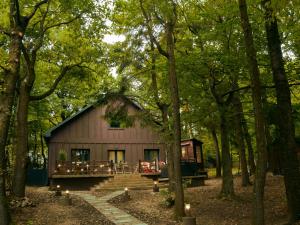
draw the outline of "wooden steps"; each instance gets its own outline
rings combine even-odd
[[[139,190],[152,189],[154,185],[154,181],[151,179],[144,177],[143,177],[139,174],[115,174],[113,178],[109,178],[109,179],[97,185],[92,188],[93,191],[110,190],[122,190],[126,187],[130,190]],[[167,187],[167,184],[159,184],[159,187]]]

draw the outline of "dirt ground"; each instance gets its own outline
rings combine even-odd
[[[251,221],[252,205],[251,201],[252,197],[253,186],[247,187],[245,188],[240,186],[240,177],[235,177],[235,185],[236,199],[232,200],[218,198],[221,185],[221,179],[210,179],[205,181],[205,186],[193,188],[189,188],[185,190],[185,195],[186,203],[191,203],[191,214],[197,218],[197,225],[250,225]],[[159,193],[154,193],[151,191],[130,191],[131,200],[127,202],[122,202],[116,198],[110,201],[116,206],[134,215],[149,224],[162,225],[178,225],[182,223],[174,221],[173,208],[167,208],[164,203],[166,198],[165,194]],[[266,225],[282,225],[287,223],[287,211],[284,190],[283,177],[268,175],[265,192],[265,203]]]
[[[252,205],[251,203],[253,186],[245,188],[240,186],[240,177],[235,177],[235,185],[236,199],[232,200],[218,198],[221,185],[221,179],[210,179],[205,181],[205,186],[185,189],[185,196],[186,202],[191,204],[191,214],[197,218],[197,225],[251,225],[251,217]],[[12,209],[13,224],[18,225],[94,225],[98,224],[111,225],[112,223],[106,220],[104,216],[87,203],[77,197],[72,196],[73,204],[70,206],[66,205],[62,200],[54,196],[46,187],[42,188],[35,188],[31,187],[26,190],[27,196],[35,205],[34,207],[29,207]],[[130,197],[130,201],[124,201],[121,197],[113,199],[110,202],[116,206],[139,218],[141,220],[151,225],[178,225],[182,223],[174,221],[173,208],[169,208],[164,204],[167,197],[166,191],[161,190],[159,193],[153,193],[152,190],[137,191],[129,190]],[[265,201],[266,225],[284,225],[287,221],[287,212],[283,181],[282,177],[268,175],[265,192]],[[99,192],[99,196],[106,194]]]
[[[33,207],[16,208],[11,211],[13,221],[12,225],[93,225],[100,224],[107,225],[111,225],[115,224],[109,221],[100,213],[90,205],[76,196],[72,196],[72,205],[68,205],[63,201],[63,197],[55,197],[53,193],[49,192],[47,187],[39,188],[29,187],[26,191],[26,196],[33,202],[35,206]]]

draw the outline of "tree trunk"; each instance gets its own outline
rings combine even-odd
[[[169,182],[168,185],[168,189],[170,192],[174,192],[176,188],[176,181],[174,179],[174,160],[173,149],[173,145],[171,144],[167,144],[167,166]]]
[[[166,104],[161,102],[158,91],[157,81],[156,64],[155,47],[153,41],[150,36],[151,54],[151,75],[153,94],[156,104],[160,110],[161,112],[163,124],[163,132],[172,133],[169,129],[169,125],[168,112],[169,106]],[[167,158],[167,164],[169,183],[168,189],[171,193],[175,191],[174,170],[174,162],[172,148],[173,148],[171,143],[170,143],[168,144],[167,145],[167,150],[166,154]]]
[[[296,149],[295,136],[294,123],[292,115],[292,109],[289,85],[288,82],[285,70],[281,47],[281,43],[277,23],[277,19],[271,7],[271,1],[269,0],[262,1],[265,11],[265,23],[268,46],[269,53],[273,75],[273,80],[275,84],[278,111],[280,116],[278,119],[279,135],[280,133],[279,141],[280,143],[283,161],[283,171],[286,190],[288,208],[289,212],[289,221],[292,223],[300,219],[300,177],[299,162],[297,158]]]
[[[1,94],[0,97],[0,219],[0,225],[8,225],[10,221],[10,217],[8,207],[6,196],[6,186],[5,177],[7,172],[6,167],[6,159],[5,148],[7,140],[9,129],[9,125],[11,117],[12,108],[14,101],[15,92],[16,88],[16,84],[19,77],[21,46],[23,35],[25,29],[20,24],[20,20],[18,12],[18,7],[16,1],[10,1],[10,25],[11,33],[10,40],[9,53],[8,68],[1,75],[1,80],[3,80],[0,87]],[[26,26],[26,23],[23,24]]]
[[[221,172],[221,158],[220,153],[218,140],[215,128],[211,129],[211,133],[213,140],[215,150],[216,154],[216,177],[221,177],[222,173]]]
[[[26,176],[28,160],[28,125],[27,121],[29,101],[29,95],[27,87],[26,88],[27,84],[23,81],[21,83],[20,92],[17,110],[16,138],[16,152],[14,172],[13,181],[13,194],[18,197],[25,197],[25,190]]]
[[[250,182],[249,175],[247,167],[247,162],[245,150],[244,135],[242,125],[242,118],[241,116],[243,112],[242,109],[242,105],[239,97],[234,95],[233,102],[235,114],[234,120],[235,132],[236,130],[235,135],[237,142],[239,151],[242,180],[242,186],[244,187],[250,185]]]
[[[244,115],[244,111],[242,115],[242,119],[243,131],[244,135],[247,146],[248,158],[248,164],[250,171],[250,175],[255,174],[256,168],[256,167],[254,159],[254,153],[252,143],[251,137],[249,133],[247,122]],[[242,110],[243,112],[243,109]]]
[[[175,212],[177,217],[180,218],[184,216],[184,195],[182,183],[181,168],[181,136],[180,113],[180,108],[178,88],[177,78],[176,73],[174,49],[175,43],[174,45],[173,32],[175,24],[174,18],[170,20],[165,24],[166,28],[167,49],[168,55],[168,72],[170,85],[170,89],[172,105],[172,112],[174,132],[174,153],[173,151],[174,159],[174,180],[176,184],[175,191]]]
[[[254,45],[252,30],[249,20],[248,16],[246,0],[239,0],[239,6],[241,21],[241,23],[243,30],[245,42],[246,52],[251,79],[252,89],[252,99],[254,108],[255,120],[256,146],[257,144],[257,165],[255,177],[254,191],[253,212],[253,224],[258,225],[264,225],[264,190],[266,175],[266,160],[267,154],[266,145],[265,128],[265,124],[262,103],[262,97],[260,79],[260,74],[257,61],[256,52]]]
[[[43,159],[43,169],[46,169],[47,165],[47,158],[45,154],[44,145],[43,139],[44,139],[43,135],[43,131],[41,127],[40,130],[40,138],[41,152]]]
[[[228,135],[229,137],[227,125],[226,114],[227,110],[224,108],[228,106],[220,106],[219,104],[220,122],[221,141],[222,161],[222,167],[223,171],[222,182],[222,186],[220,195],[223,197],[233,198],[234,194],[233,178],[232,173],[232,163],[229,146],[229,142]]]

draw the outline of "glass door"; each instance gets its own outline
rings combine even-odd
[[[125,150],[108,150],[108,159],[109,161],[113,161],[115,163],[124,162],[125,160]]]

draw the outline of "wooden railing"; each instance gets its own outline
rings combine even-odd
[[[123,162],[117,163],[113,163],[109,161],[97,161],[93,160],[95,161],[87,161],[83,162],[79,161],[75,162],[76,161],[56,161],[55,169],[52,174],[64,175],[85,174],[106,174],[127,173],[131,173],[138,172],[138,163],[128,164],[130,163]]]
[[[159,172],[162,168],[164,165],[165,167],[165,162],[156,160],[152,161],[143,161],[139,160],[139,165],[138,169],[139,173],[155,173]]]

